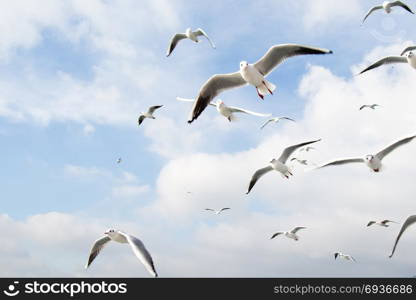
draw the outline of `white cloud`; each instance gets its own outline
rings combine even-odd
[[[117,186],[112,189],[112,193],[114,197],[136,197],[149,191],[149,186],[145,185],[144,186],[140,185],[120,185],[122,186]]]
[[[64,166],[64,170],[65,174],[69,175],[69,176],[81,179],[90,179],[100,177],[107,177],[111,176],[111,173],[105,170],[100,169],[95,167],[87,167],[68,164]]]

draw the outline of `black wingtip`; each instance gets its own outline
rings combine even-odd
[[[328,54],[333,54],[333,51],[331,50],[329,50]]]

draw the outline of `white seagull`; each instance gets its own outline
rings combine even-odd
[[[251,111],[241,108],[232,106],[228,106],[220,99],[219,99],[215,102],[210,102],[209,105],[212,106],[216,107],[217,111],[231,122],[231,121],[235,120],[234,112],[235,113],[242,113],[249,114],[254,116],[263,117],[267,117],[271,116],[271,114],[267,114],[259,113]],[[195,100],[178,97],[176,99],[180,101],[189,102],[195,102]]]
[[[402,56],[406,53],[410,51],[416,50],[416,46],[411,46],[406,48],[402,51],[401,56]]]
[[[370,109],[375,110],[375,108],[381,106],[378,104],[373,104],[369,105],[362,105],[359,109],[359,110],[363,110],[365,108],[372,108]]]
[[[171,40],[169,47],[167,51],[166,56],[169,57],[177,45],[179,41],[180,41],[187,38],[196,43],[198,43],[199,42],[198,37],[200,36],[204,36],[209,42],[214,49],[216,48],[214,44],[205,32],[200,28],[194,31],[191,30],[191,28],[187,28],[185,32],[186,33],[179,33],[175,34]]]
[[[414,69],[416,69],[416,55],[411,51],[409,52],[408,52],[407,56],[389,56],[379,60],[362,71],[358,74],[363,74],[363,73],[383,65],[398,63],[406,63],[412,67]]]
[[[209,208],[204,209],[207,211],[211,211],[215,213],[217,215],[218,215],[224,211],[227,210],[232,209],[230,208],[227,207],[223,208],[219,209],[221,210],[216,210]]]
[[[156,106],[151,106],[148,110],[147,112],[142,112],[138,119],[138,125],[141,125],[145,118],[155,119],[155,117],[153,115],[154,112],[158,109],[164,106],[162,105],[158,105]]]
[[[278,172],[284,177],[288,179],[290,175],[294,176],[293,175],[290,170],[286,163],[291,154],[299,148],[305,146],[309,144],[316,143],[322,139],[306,142],[288,147],[282,152],[281,156],[277,159],[272,159],[267,167],[257,170],[253,175],[249,184],[248,190],[245,194],[249,194],[251,190],[259,179],[261,177],[265,174],[273,170]]]
[[[275,69],[280,64],[286,59],[294,56],[310,54],[328,54],[333,52],[329,50],[293,44],[283,44],[272,46],[262,58],[253,64],[249,64],[245,61],[240,62],[240,70],[236,72],[227,74],[217,74],[208,79],[201,88],[197,98],[192,109],[188,123],[192,123],[196,119],[215,97],[225,90],[240,87],[249,84],[255,86],[259,97],[263,99],[265,94],[272,94],[275,86],[264,78]]]
[[[381,221],[370,221],[367,225],[367,227],[374,225],[374,224],[380,226],[385,227],[389,227],[389,224],[387,223],[396,223],[397,225],[397,222],[389,220],[383,220]]]
[[[299,237],[296,233],[300,230],[302,229],[306,229],[306,227],[295,227],[293,230],[284,232],[278,232],[274,233],[270,239],[272,239],[279,235],[283,235],[282,234],[288,238],[292,239],[296,241],[300,240],[299,239]]]
[[[356,262],[356,260],[351,255],[340,253],[342,252],[336,252],[335,254],[334,252],[335,260],[339,257],[344,259],[349,260]]]
[[[260,129],[262,129],[267,125],[272,122],[277,123],[281,120],[289,120],[294,122],[296,121],[288,117],[275,117],[273,118],[272,118],[268,120],[262,125]]]
[[[380,10],[384,10],[387,14],[391,13],[392,9],[392,7],[398,6],[401,7],[411,13],[414,14],[414,13],[406,4],[401,1],[384,1],[382,5],[372,7],[368,12],[364,18],[362,22],[364,23],[365,20],[375,11]]]
[[[411,215],[413,216],[409,216],[402,226],[398,235],[396,238],[394,246],[391,254],[389,257],[391,258],[393,255],[396,249],[398,243],[402,235],[406,230],[407,228],[415,223],[416,223],[416,215]]]
[[[106,236],[99,238],[101,239],[96,240],[90,252],[89,258],[85,268],[88,268],[93,261],[104,247],[111,241],[122,243],[128,243],[131,247],[132,250],[137,257],[142,263],[150,274],[155,277],[159,277],[155,269],[154,264],[152,258],[150,254],[145,247],[141,240],[133,236],[118,230],[110,229],[103,234]]]
[[[317,167],[318,169],[329,166],[340,165],[351,163],[365,163],[369,168],[375,172],[381,171],[383,158],[389,154],[394,150],[399,147],[412,141],[416,136],[415,135],[408,137],[404,138],[390,145],[382,150],[376,154],[371,154],[367,155],[363,158],[353,158],[339,159],[332,162],[327,163],[321,166]]]

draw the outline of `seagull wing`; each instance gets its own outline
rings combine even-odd
[[[155,106],[151,106],[148,111],[151,115],[152,114],[155,113],[153,112],[160,108],[164,106],[162,105],[159,105]]]
[[[270,166],[267,166],[267,167],[257,170],[253,175],[251,181],[250,181],[248,190],[246,194],[249,194],[252,189],[260,177],[261,177],[265,174],[269,172],[274,169]]]
[[[312,141],[311,141],[291,146],[285,149],[281,155],[278,160],[282,163],[285,164],[287,160],[293,152],[299,148],[300,148],[309,144],[315,143],[321,141],[321,139],[316,140]]]
[[[228,108],[229,108],[232,113],[244,113],[256,116],[263,117],[269,117],[272,115],[270,114],[265,114],[249,111],[251,110],[248,110],[236,107],[229,106]]]
[[[392,223],[397,223],[397,222],[389,220],[384,220],[380,222],[383,224]]]
[[[325,164],[317,167],[317,169],[329,166],[341,165],[345,164],[354,163],[363,163],[364,161],[364,159],[360,158],[347,158],[345,159],[339,159]]]
[[[390,56],[382,59],[371,65],[359,73],[360,74],[381,66],[384,65],[388,64],[401,63],[406,63],[408,62],[406,57],[398,56]]]
[[[284,119],[282,120],[287,120],[291,121],[296,122],[295,120],[288,117],[280,117],[277,119],[281,120]]]
[[[335,261],[337,258],[340,254],[341,253],[337,252],[335,254],[334,252]]]
[[[296,56],[300,55],[317,54],[328,54],[333,52],[330,50],[312,47],[295,44],[283,44],[281,45],[276,45],[271,47],[261,59],[257,61],[254,65],[259,72],[265,76],[271,72],[275,67],[282,63],[285,59]]]
[[[415,13],[410,9],[410,7],[401,1],[395,1],[391,3],[392,8],[394,6],[399,6],[403,8],[409,12],[413,14]]]
[[[125,233],[121,232],[118,232],[126,238],[133,251],[136,256],[143,264],[149,273],[154,277],[158,277],[152,258],[150,254],[142,242],[142,241],[135,237]]]
[[[361,110],[365,108],[369,106],[367,105],[363,105],[358,109]]]
[[[171,40],[168,50],[166,54],[167,57],[170,56],[173,51],[177,45],[180,40],[187,38],[185,34],[179,33],[177,34],[175,34]]]
[[[407,47],[406,50],[405,48],[401,54],[402,57],[406,52],[408,52],[414,50],[416,50],[416,46],[409,46],[411,47]]]
[[[144,115],[140,115],[138,119],[138,125],[141,125],[143,121],[145,118],[145,116]]]
[[[262,129],[271,122],[275,121],[273,120],[275,119],[270,119],[268,120],[259,128]]]
[[[299,230],[306,229],[306,227],[296,227],[290,232],[294,234],[298,232]]]
[[[246,81],[242,77],[238,71],[234,73],[224,74],[218,74],[213,76],[205,82],[200,91],[198,97],[194,103],[190,116],[188,123],[192,123],[203,111],[218,94],[225,90],[239,87],[245,85]]]
[[[216,211],[214,209],[206,208],[204,209],[207,211]]]
[[[184,98],[180,97],[176,97],[176,100],[186,102],[195,102],[195,100],[193,99]],[[212,102],[210,102],[209,105],[217,107],[216,106],[216,104]]]
[[[383,6],[379,5],[381,6],[376,6],[371,8],[368,12],[364,18],[362,22],[364,23],[367,18],[375,11],[378,10],[383,9]]]
[[[222,208],[220,211],[220,212],[231,209],[229,208],[225,207],[227,208]]]
[[[396,249],[398,243],[402,235],[408,227],[415,223],[416,223],[416,215],[412,215],[411,217],[410,215],[402,226],[400,231],[397,237],[396,238],[394,246],[391,254],[389,257],[391,258],[393,255]]]
[[[206,37],[210,44],[211,44],[212,48],[214,48],[215,50],[216,47],[212,41],[206,33],[200,28],[199,28],[193,33],[196,34],[198,36],[202,36]]]
[[[270,239],[272,239],[279,235],[283,234],[285,232],[277,232],[275,233],[274,233]]]
[[[91,249],[87,264],[86,263],[85,268],[88,268],[93,261],[108,242],[112,241],[110,240],[112,239],[107,236],[105,236],[101,238],[97,240],[96,240],[92,248]]]
[[[401,146],[408,143],[413,140],[416,136],[416,135],[414,135],[400,140],[387,147],[375,155],[381,160],[386,156],[392,152],[392,151]]]

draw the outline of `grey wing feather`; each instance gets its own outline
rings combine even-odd
[[[188,123],[192,123],[197,118],[216,96],[220,94],[222,91],[242,86],[246,84],[246,81],[242,77],[238,71],[234,73],[224,74],[218,74],[213,76],[205,82],[201,89],[197,98],[193,106]]]
[[[142,241],[135,237],[124,233],[120,233],[125,236],[134,253],[139,259],[143,264],[147,270],[152,276],[157,277],[158,277],[158,275],[155,268],[153,260],[150,254],[142,242]]]
[[[162,105],[159,105],[155,106],[151,106],[149,109],[149,113],[152,114],[153,114],[154,111],[164,106]]]
[[[222,208],[220,211],[228,210],[232,208],[225,207],[227,208]]]
[[[246,194],[249,194],[252,189],[260,177],[261,177],[265,174],[274,169],[270,166],[267,166],[267,167],[257,170],[253,175],[251,181],[250,180],[248,191],[247,190]]]
[[[262,117],[270,117],[271,115],[272,114],[267,114],[259,113],[244,109],[236,107],[229,106],[230,111],[233,113],[243,113],[252,115]]]
[[[384,149],[375,155],[381,160],[382,159],[389,154],[394,150],[399,147],[412,141],[416,136],[415,134],[414,136],[408,137],[400,140],[396,142]]]
[[[396,2],[392,2],[391,5],[392,6],[399,6],[403,8],[409,12],[413,14],[415,13],[410,9],[410,7],[401,1],[394,1]]]
[[[416,50],[416,46],[409,46],[411,47],[407,47],[406,50],[405,48],[401,54],[402,57],[406,52],[408,52],[414,50]]]
[[[282,63],[285,59],[296,56],[300,55],[317,54],[328,54],[333,52],[331,50],[312,47],[294,44],[284,44],[280,45],[276,45],[271,47],[261,59],[257,61],[254,65],[259,72],[265,76],[273,70],[277,66]]]
[[[140,115],[140,117],[138,119],[138,125],[141,125],[143,121],[145,118],[145,116],[144,115]]]
[[[341,159],[327,163],[321,166],[320,166],[316,168],[321,168],[329,166],[340,165],[352,163],[363,163],[364,161],[364,159],[360,158],[348,158],[344,159]]]
[[[210,44],[211,44],[212,48],[214,48],[215,50],[216,47],[212,41],[206,33],[200,28],[198,28],[194,33],[198,36],[202,36],[206,37]]]
[[[287,160],[293,152],[299,148],[300,148],[307,145],[321,141],[321,139],[319,139],[317,140],[311,141],[291,146],[285,149],[281,155],[278,160],[282,163],[286,163]]]
[[[89,257],[86,266],[85,264],[85,268],[88,268],[90,265],[107,243],[111,241],[111,239],[107,236],[105,236],[101,238],[97,240],[96,240],[92,248],[91,249]]]
[[[398,243],[402,235],[408,227],[416,223],[416,215],[412,215],[411,217],[410,215],[402,226],[400,231],[395,241],[395,243],[391,254],[389,257],[391,258],[393,255],[396,249]]]
[[[291,232],[291,233],[295,233],[302,229],[306,229],[306,227],[295,227]]]
[[[177,34],[175,34],[171,40],[166,56],[169,57],[177,45],[180,40],[187,38],[185,34],[179,33]]]
[[[376,7],[372,7],[368,12],[364,18],[362,22],[364,23],[367,18],[375,11],[381,9],[383,9],[383,6],[374,6]]]
[[[383,65],[397,63],[406,63],[408,62],[406,57],[398,56],[390,56],[382,59],[381,59],[368,67],[359,73],[359,74],[363,74],[363,73],[373,69],[379,67]]]
[[[261,129],[262,129],[271,122],[274,120],[270,119],[266,121],[260,128]]]
[[[274,234],[273,234],[271,238],[269,239],[272,239],[279,235],[283,234],[283,232],[278,232]]]

